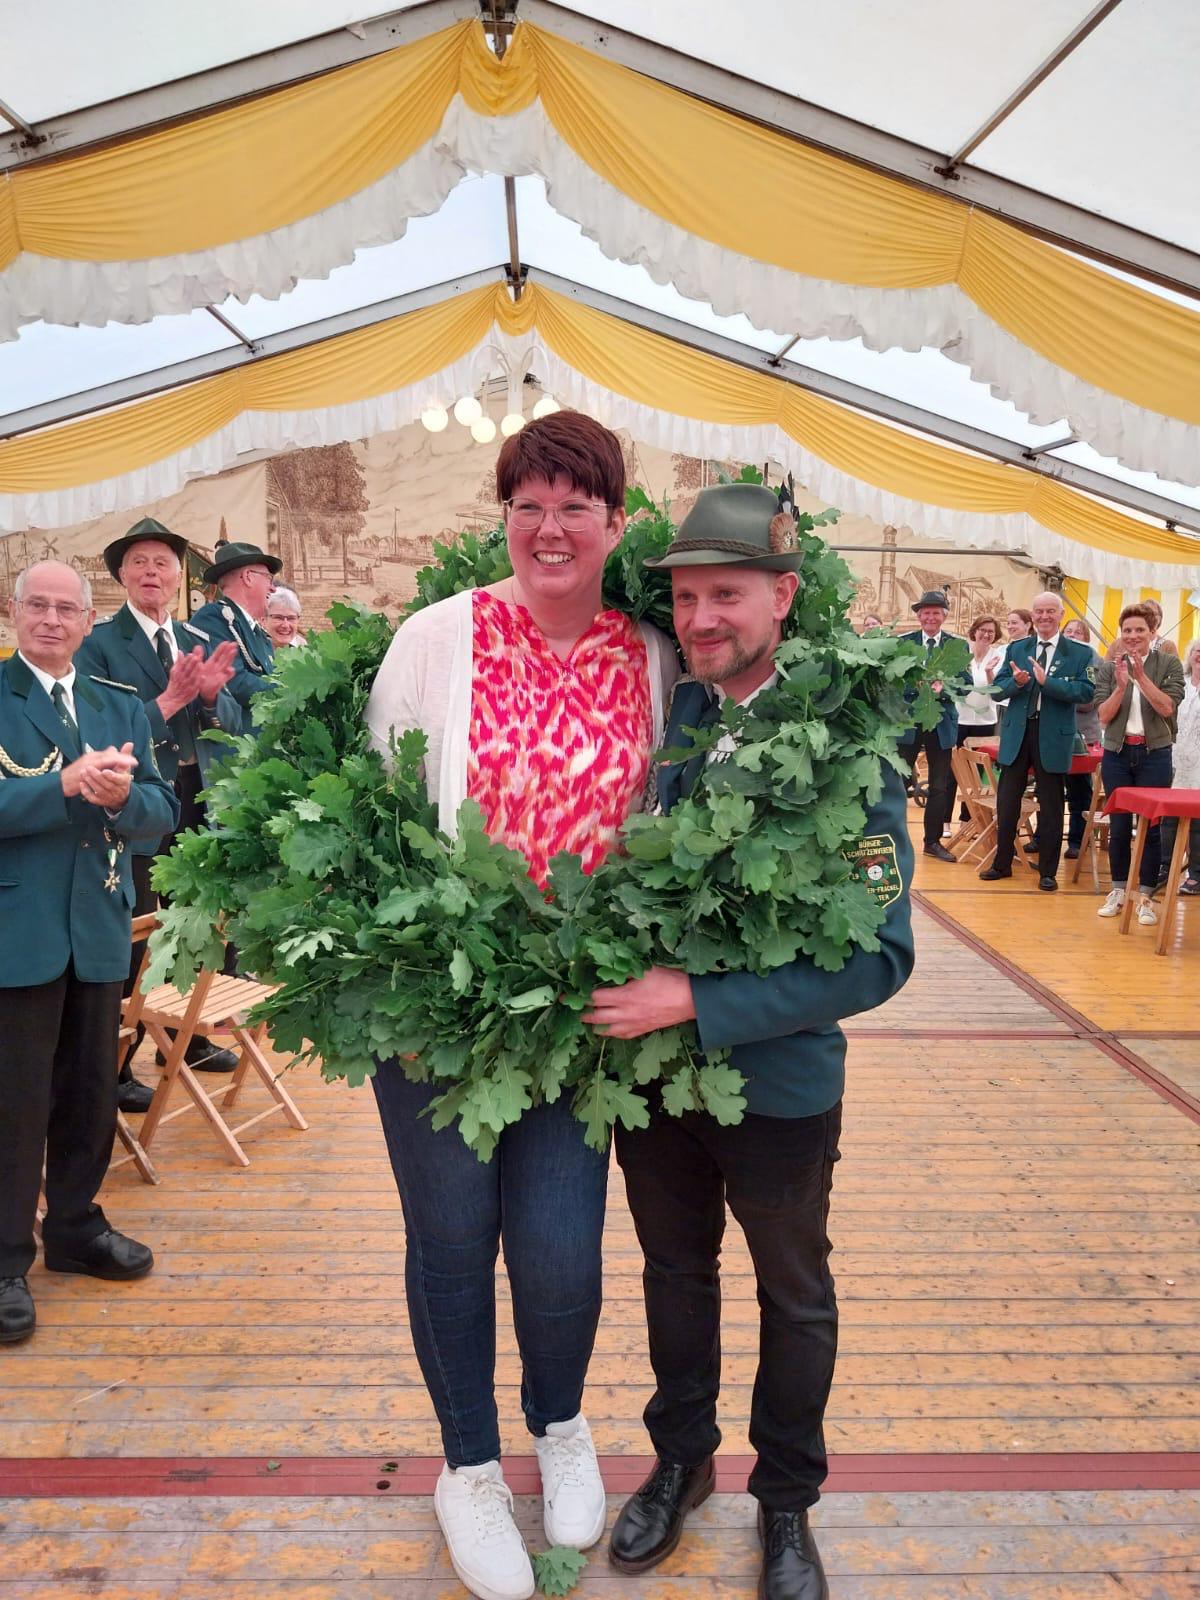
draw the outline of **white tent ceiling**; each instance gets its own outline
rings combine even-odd
[[[755,85],[770,64],[770,89],[950,158],[1091,19],[1092,29],[970,154],[962,171],[995,175],[1148,235],[1144,259],[1152,271],[1162,264],[1155,241],[1200,252],[1200,212],[1194,175],[1200,162],[1200,100],[1193,88],[1200,52],[1200,7],[1184,0],[1007,0],[838,0],[751,0],[734,14],[714,0],[586,0],[586,6],[523,0],[516,12],[576,16],[588,44],[622,57],[618,29],[668,48],[640,65],[684,86],[696,62],[708,62]],[[0,438],[25,425],[19,414],[50,401],[54,418],[90,409],[78,393],[206,355],[503,263],[511,252],[503,179],[488,177],[463,181],[436,215],[415,219],[397,243],[359,251],[352,263],[269,302],[258,297],[133,326],[66,328],[34,323],[0,348]],[[362,18],[361,0],[301,0],[247,7],[242,0],[210,0],[187,14],[143,0],[53,0],[41,6],[0,0],[0,102],[17,125],[36,125],[92,107],[246,59],[257,83],[287,81],[299,71],[296,43],[335,30],[320,48],[337,56],[384,47],[391,23]],[[794,340],[788,329],[762,330],[656,284],[642,267],[614,262],[548,204],[540,178],[510,179],[522,262],[734,341],[753,353],[787,351],[788,359],[1013,444],[1089,469],[1119,485],[1138,485],[1179,505],[1181,525],[1200,525],[1200,488],[1130,471],[1070,438],[1065,422],[1039,427],[936,350],[871,352],[860,341]],[[219,73],[178,88],[213,104],[245,90]],[[411,4],[388,13],[398,28],[432,8]],[[1121,240],[1136,255],[1137,235]],[[712,95],[711,76],[696,88]]]

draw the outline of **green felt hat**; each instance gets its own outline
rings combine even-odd
[[[251,565],[264,565],[273,576],[282,570],[283,563],[280,558],[265,552],[255,545],[247,542],[232,541],[216,549],[213,562],[202,575],[202,582],[207,585],[217,583],[219,579],[240,568]]]
[[[183,536],[177,535],[155,519],[147,517],[140,520],[122,536],[108,545],[102,553],[107,568],[113,578],[118,581],[122,562],[127,551],[138,542],[154,541],[164,544],[174,551],[181,563],[185,562],[189,544]]]
[[[688,566],[729,565],[773,571],[798,571],[803,561],[797,545],[796,523],[789,508],[784,510],[776,493],[762,484],[732,483],[701,489],[694,505],[681,524],[667,552],[661,557],[645,559],[645,567],[666,569]]]

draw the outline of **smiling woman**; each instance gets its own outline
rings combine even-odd
[[[678,670],[674,651],[662,634],[602,604],[603,569],[625,530],[625,472],[621,444],[609,430],[582,414],[562,411],[532,422],[501,447],[496,480],[504,510],[512,576],[432,605],[401,624],[376,679],[366,713],[372,741],[386,755],[404,730],[419,729],[427,738],[426,783],[449,835],[465,797],[477,801],[489,836],[521,853],[535,882],[544,885],[553,856],[570,851],[592,872],[616,844],[621,826],[639,805],[652,751],[662,737],[664,698]],[[481,1165],[455,1132],[425,1115],[444,1085],[412,1082],[396,1059],[378,1062],[373,1082],[404,1212],[408,1239],[408,1295],[418,1357],[441,1425],[447,1462],[434,1501],[458,1576],[477,1593],[517,1600],[532,1593],[533,1578],[500,1471],[494,1372],[495,1263],[503,1224],[515,1326],[523,1360],[523,1404],[542,1472],[549,1542],[586,1548],[604,1531],[605,1495],[580,1402],[599,1312],[607,1156],[587,1146],[566,1096],[538,1105],[501,1133],[493,1159]],[[485,1505],[500,1532],[485,1553],[470,1532]],[[454,1307],[426,1286],[454,1281]]]

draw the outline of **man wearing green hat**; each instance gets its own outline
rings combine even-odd
[[[713,1491],[720,1367],[719,1253],[727,1203],[744,1231],[755,1266],[761,1312],[759,1361],[748,1432],[758,1458],[748,1486],[759,1503],[763,1600],[820,1600],[829,1593],[807,1518],[827,1471],[822,1423],[835,1363],[837,1320],[826,1227],[841,1116],[845,1044],[838,1020],[882,1004],[906,982],[914,963],[908,897],[912,860],[901,779],[886,765],[883,795],[869,811],[865,839],[888,908],[876,953],[857,949],[838,973],[824,972],[804,956],[764,977],[745,972],[694,976],[660,967],[623,986],[596,990],[584,1020],[609,1036],[628,1038],[694,1020],[703,1049],[728,1049],[745,1079],[747,1114],[738,1127],[724,1127],[706,1112],[669,1116],[652,1093],[646,1129],[616,1129],[616,1149],[646,1264],[643,1277],[651,1360],[657,1387],[644,1416],[657,1456],[654,1470],[617,1517],[609,1557],[623,1573],[647,1572],[676,1548],[687,1513]],[[676,748],[693,743],[689,731],[715,723],[725,697],[743,705],[777,679],[773,658],[798,587],[795,522],[770,489],[736,483],[702,491],[665,556],[648,563],[671,572],[675,627],[691,675],[678,683],[663,743]],[[659,771],[656,796],[664,812],[688,795],[709,757],[702,754]]]
[[[194,613],[192,623],[207,634],[214,650],[221,643],[232,643],[236,651],[235,667],[228,690],[241,708],[240,733],[253,731],[250,710],[254,696],[268,687],[274,663],[274,647],[263,626],[268,601],[283,563],[280,559],[245,541],[233,541],[222,546],[203,575],[203,583],[216,586],[220,593]]]
[[[142,701],[150,726],[158,768],[180,801],[178,828],[158,841],[140,841],[131,847],[136,916],[153,911],[158,903],[149,879],[154,858],[170,849],[177,831],[203,826],[203,809],[199,797],[217,748],[199,736],[207,729],[240,730],[241,708],[225,690],[234,670],[235,647],[230,643],[214,649],[202,629],[173,616],[189,546],[184,538],[149,516],[104,548],[107,570],[126,592],[126,601],[113,616],[96,623],[75,655],[77,669],[130,687]],[[145,1112],[152,1096],[152,1089],[136,1079],[127,1063],[122,1066],[117,1099],[122,1112]],[[188,1064],[211,1071],[232,1071],[237,1059],[231,1051],[213,1049],[199,1038],[188,1048]],[[145,945],[134,944],[125,994],[131,993]]]

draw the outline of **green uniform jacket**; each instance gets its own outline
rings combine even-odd
[[[200,733],[211,728],[235,734],[241,730],[241,708],[228,692],[222,691],[213,707],[206,706],[197,698],[167,722],[157,704],[157,697],[166,689],[168,676],[151,642],[126,604],[112,617],[96,623],[73,659],[78,671],[128,686],[139,696],[149,720],[157,765],[162,776],[172,784],[176,779],[182,754],[194,747],[203,781],[220,747],[199,738]],[[212,647],[206,635],[193,624],[172,620],[171,626],[180,651],[185,654],[202,645],[208,655]],[[136,854],[155,854],[154,846],[140,842],[134,849]]]
[[[42,985],[60,977],[72,961],[80,981],[100,983],[124,981],[129,971],[131,910],[134,900],[130,845],[140,841],[156,841],[175,827],[180,811],[173,791],[156,769],[148,719],[136,694],[77,673],[73,690],[80,741],[94,750],[131,742],[138,763],[129,797],[115,818],[79,797],[65,798],[58,769],[27,776],[13,769],[43,768],[50,756],[67,766],[76,753],[48,695],[20,657],[15,655],[0,667],[0,950],[0,988]]]
[[[958,702],[944,688],[938,699],[941,709],[939,721],[934,730],[941,750],[951,749],[956,745],[959,720]],[[924,731],[913,726],[904,730],[898,742],[902,749],[916,744],[923,736]],[[948,643],[963,644],[964,655],[969,661],[969,646],[958,636],[944,631],[940,634],[942,647]],[[903,640],[924,646],[925,634],[920,629],[898,636]],[[959,674],[957,680],[969,689],[974,683],[969,669]],[[915,691],[906,691],[906,700],[916,699]]]
[[[274,646],[265,631],[249,622],[239,607],[219,596],[196,610],[191,620],[192,626],[204,634],[208,655],[219,643],[232,640],[239,647],[234,676],[226,688],[241,709],[240,727],[229,731],[249,733],[252,729],[250,709],[255,695],[270,687],[274,661]]]
[[[803,956],[763,977],[745,972],[691,978],[700,1041],[704,1050],[732,1049],[731,1062],[745,1076],[748,1112],[792,1119],[826,1112],[843,1097],[846,1042],[838,1021],[881,1005],[906,983],[914,962],[909,896],[913,865],[903,784],[895,771],[885,766],[885,792],[868,813],[866,833],[860,845],[863,861],[877,867],[882,899],[888,897],[886,920],[879,932],[881,950],[872,954],[857,948],[838,973],[825,972]],[[696,727],[710,696],[705,686],[683,679],[674,694],[663,745],[684,748],[693,741],[681,730]],[[704,766],[702,757],[659,769],[657,798],[664,812],[689,792]]]
[[[1076,734],[1075,706],[1092,701],[1095,695],[1094,676],[1095,653],[1090,646],[1060,634],[1045,685],[1040,687],[1038,750],[1045,771],[1066,774],[1070,769]],[[991,687],[996,698],[1010,697],[1002,722],[999,758],[1001,767],[1016,762],[1025,734],[1028,714],[1039,686],[1031,671],[1039,641],[1035,635],[1011,642]],[[1029,682],[1019,688],[1013,677],[1014,666],[1030,673]]]

